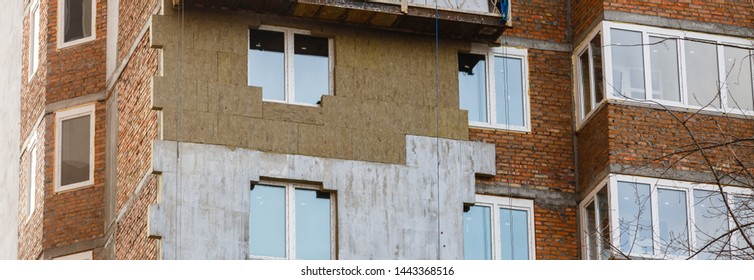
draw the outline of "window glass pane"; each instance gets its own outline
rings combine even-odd
[[[645,89],[643,62],[643,55],[642,36],[641,32],[628,31],[617,29],[611,29],[613,80],[613,86],[616,96],[623,96],[636,99],[645,99]]]
[[[486,76],[485,55],[469,54],[459,54],[458,59],[459,63],[458,68],[459,94],[460,98],[460,109],[468,111],[469,121],[478,122],[487,122]]]
[[[677,40],[673,39],[649,36],[650,50],[650,59],[652,83],[652,98],[662,100],[681,102],[680,96],[678,64]]]
[[[89,180],[90,161],[90,115],[87,115],[62,121],[61,151],[61,170],[60,178],[62,186]]]
[[[610,237],[609,208],[609,202],[607,192],[607,188],[603,187],[597,194],[596,198],[598,204],[597,208],[599,219],[597,224],[599,235],[600,244],[601,250],[600,259],[607,259],[611,254],[610,246],[611,242]]]
[[[286,243],[285,239],[286,235],[285,194],[285,188],[281,187],[261,185],[257,185],[250,191],[249,242],[249,250],[251,255],[277,257],[286,257]]]
[[[39,54],[39,20],[40,14],[39,3],[36,1],[32,15],[30,30],[30,42],[31,50],[30,55],[31,69],[29,73],[29,77],[33,75],[38,66]]]
[[[263,99],[272,100],[284,101],[285,79],[284,37],[283,33],[279,32],[259,30],[250,30],[250,49],[248,55],[248,84],[251,86],[262,87]]]
[[[751,58],[749,50],[727,46],[724,47],[725,61],[725,73],[727,88],[729,94],[727,98],[727,108],[739,108],[743,110],[754,110],[754,101],[752,97],[752,81]]]
[[[618,196],[620,240],[620,248],[623,253],[628,255],[633,254],[653,255],[652,223],[651,219],[652,215],[650,196],[650,185],[644,184],[625,182],[618,182]]]
[[[527,211],[502,208],[500,210],[500,230],[502,259],[507,260],[525,260],[529,259],[529,253],[528,220]]]
[[[729,227],[727,211],[723,201],[723,196],[718,192],[699,190],[694,190],[694,228],[696,235],[696,248],[700,249],[727,231]],[[721,254],[718,252],[728,252],[727,238],[708,246],[703,252],[697,254],[696,258],[701,259],[718,259],[726,254]]]
[[[592,72],[594,76],[595,103],[601,102],[604,97],[603,90],[603,81],[602,58],[602,46],[601,35],[597,34],[590,43],[590,47],[592,50]]]
[[[296,218],[295,222],[296,234],[296,259],[331,259],[331,217],[330,194],[316,191],[304,189],[295,189],[295,210]]]
[[[658,189],[658,212],[659,220],[660,242],[661,254],[680,255],[687,255],[688,251],[689,241],[687,225],[687,217],[686,194],[684,191],[671,190],[667,189]]]
[[[720,108],[720,100],[718,96],[718,64],[716,46],[712,44],[692,41],[685,41],[686,79],[686,84],[688,95],[688,103],[692,105],[715,108]]]
[[[599,240],[597,231],[596,226],[596,215],[595,202],[593,201],[586,206],[587,226],[586,224],[588,242],[587,246],[588,252],[588,259],[593,260],[598,259],[598,251],[597,240]]]
[[[470,260],[488,260],[492,258],[491,249],[491,235],[490,216],[491,212],[490,207],[480,206],[471,206],[468,211],[464,212],[463,216],[464,222],[464,258]]]
[[[580,70],[579,74],[581,78],[580,85],[581,94],[582,98],[583,114],[585,116],[590,112],[592,108],[591,93],[591,87],[589,69],[589,62],[588,51],[584,51],[579,58]]]
[[[329,58],[328,39],[296,34],[294,38],[295,99],[295,103],[315,104],[320,101],[322,95],[327,95],[329,91]]]
[[[92,0],[65,0],[64,15],[64,42],[68,42],[79,39],[85,38],[91,36],[92,18]]]
[[[35,174],[36,158],[35,154],[36,152],[36,148],[32,148],[29,152],[29,157],[27,161],[27,179],[26,177],[27,183],[27,207],[26,211],[27,217],[33,211],[35,202]]]
[[[742,196],[736,196],[734,199],[734,207],[737,220],[744,230],[744,232],[749,239],[754,243],[754,225],[747,225],[753,223],[754,223],[754,197]],[[754,252],[743,237],[741,235],[740,230],[733,233],[734,238],[732,258],[737,259],[751,259],[751,257]]]
[[[494,57],[495,77],[496,105],[496,120],[498,124],[503,124],[515,126],[524,126],[523,75],[522,60],[518,58],[500,57]]]

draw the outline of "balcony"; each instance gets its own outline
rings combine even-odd
[[[499,2],[505,7],[509,6],[510,0],[439,0],[436,12],[434,0],[369,0],[363,1],[341,0],[173,0],[174,7],[179,7],[183,4],[188,7],[213,8],[232,10],[248,10],[261,13],[295,17],[338,23],[357,25],[390,30],[430,35],[435,35],[435,17],[439,18],[439,36],[444,37],[486,42],[492,42],[498,39],[506,27],[510,27],[510,8],[505,8],[501,14]]]

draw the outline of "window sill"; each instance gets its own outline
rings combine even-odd
[[[55,194],[73,191],[94,186],[94,184],[93,180],[90,180],[86,181],[70,184],[64,186],[60,186],[56,185],[54,191]]]
[[[511,126],[500,125],[487,123],[469,122],[469,128],[495,130],[499,130],[517,133],[527,134],[531,133],[531,129],[529,127]]]
[[[61,50],[72,47],[90,42],[95,40],[97,38],[94,36],[90,36],[88,37],[79,39],[68,42],[64,42],[60,41],[58,43],[57,50]]]
[[[688,113],[697,113],[706,115],[721,116],[743,119],[754,119],[754,111],[745,111],[738,109],[724,108],[720,109],[712,108],[705,108],[689,106],[677,103],[667,103],[654,100],[636,100],[614,99],[607,101],[611,104],[621,105],[625,105],[648,108],[665,110]]]
[[[283,104],[297,106],[316,107],[321,107],[321,105],[319,104],[314,104],[300,103],[290,102],[278,100],[266,99],[261,100],[265,103],[270,103]]]

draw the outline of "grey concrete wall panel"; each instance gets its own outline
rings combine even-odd
[[[390,164],[262,152],[248,149],[232,149],[224,146],[168,141],[154,141],[154,171],[161,174],[161,201],[149,208],[149,234],[162,239],[162,258],[167,259],[246,259],[248,252],[248,236],[249,186],[263,177],[321,183],[324,189],[335,191],[337,195],[338,259],[463,259],[462,209],[463,203],[474,203],[475,175],[491,175],[495,173],[494,144],[416,136],[406,136],[406,164]]]
[[[0,245],[0,259],[16,259],[18,244],[18,212],[20,125],[20,102],[22,74],[21,66],[22,60],[23,1],[0,1],[0,34],[4,34],[0,44],[0,194]]]

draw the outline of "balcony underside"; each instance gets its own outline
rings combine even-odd
[[[174,7],[179,7],[183,4],[188,7],[213,8],[232,10],[247,10],[259,13],[289,16],[331,22],[367,26],[383,29],[430,35],[435,35],[435,17],[439,18],[439,35],[443,37],[454,38],[486,42],[493,42],[497,40],[507,26],[500,16],[492,13],[482,14],[470,12],[443,10],[437,10],[427,7],[418,7],[409,5],[405,13],[401,11],[401,5],[384,3],[344,0],[198,0],[173,0]]]

